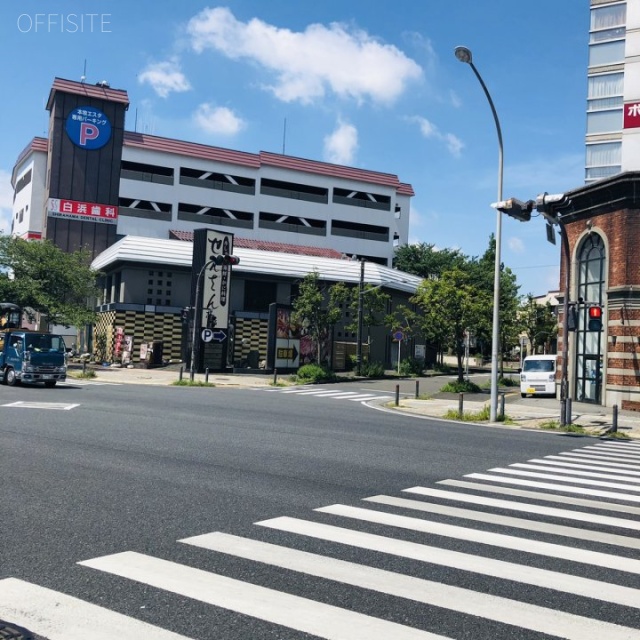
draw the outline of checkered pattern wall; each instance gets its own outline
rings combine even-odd
[[[247,359],[250,351],[259,351],[259,361],[267,358],[268,332],[268,320],[266,319],[236,317],[235,324],[235,336],[233,362],[238,364]]]
[[[132,361],[134,364],[140,362],[140,345],[144,342],[163,342],[163,359],[179,361],[181,357],[182,335],[183,328],[180,316],[176,314],[163,314],[132,311],[108,311],[100,314],[95,326],[94,341],[94,353],[112,361],[116,334],[116,327],[123,326],[125,335],[133,337]],[[99,354],[100,342],[100,336],[106,336],[105,349],[104,353]]]

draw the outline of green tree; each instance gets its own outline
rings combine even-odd
[[[476,328],[476,340],[482,345],[481,352],[487,356],[491,348],[493,333],[493,299],[495,279],[495,257],[496,246],[495,237],[491,234],[488,248],[481,257],[471,259],[467,265],[473,286],[484,293],[490,301],[485,310],[484,316],[479,322]],[[515,274],[501,263],[500,268],[500,297],[499,312],[500,328],[499,337],[500,341],[499,354],[509,350],[518,343],[519,322],[518,317],[519,298],[518,294],[519,288]]]
[[[458,372],[458,382],[464,382],[463,362],[465,346],[465,331],[469,330],[473,333],[486,314],[486,309],[491,306],[491,300],[486,292],[477,290],[469,273],[465,270],[456,268],[443,272],[438,280],[424,280],[411,300],[420,307],[423,332],[429,338],[438,343],[451,347],[456,355]]]
[[[95,321],[96,313],[88,308],[88,301],[97,295],[96,280],[97,272],[90,268],[91,257],[88,251],[64,252],[49,241],[26,241],[22,239],[4,235],[0,237],[0,299],[20,305],[27,313],[41,313],[50,324],[56,324],[80,326]]]
[[[383,313],[386,311],[390,296],[382,290],[380,286],[372,285],[366,282],[363,287],[362,298],[362,310],[363,326],[366,330],[368,340],[371,328],[377,326],[384,324],[385,320]],[[359,289],[357,286],[353,287],[349,287],[343,283],[338,283],[331,288],[334,294],[334,299],[345,304],[349,309],[352,320],[349,324],[345,324],[345,329],[352,333],[357,332],[359,309]]]
[[[396,249],[393,264],[394,268],[427,279],[438,279],[444,271],[448,271],[454,268],[462,268],[468,260],[459,250],[445,249],[437,249],[434,244],[419,243],[408,245],[403,245]]]
[[[310,337],[315,344],[318,363],[320,363],[322,352],[321,348],[323,339],[327,336],[330,330],[341,318],[342,312],[338,305],[344,294],[344,289],[340,287],[327,287],[322,285],[317,271],[313,271],[304,278],[299,287],[299,294],[293,302],[291,318],[292,322],[306,328]]]
[[[518,314],[519,326],[520,330],[526,334],[531,347],[531,352],[536,353],[537,346],[544,345],[548,345],[557,334],[558,328],[557,319],[554,314],[550,303],[547,301],[545,305],[539,304],[530,293],[528,294],[519,309]]]

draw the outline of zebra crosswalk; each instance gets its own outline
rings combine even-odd
[[[638,640],[640,630],[640,443],[602,443],[437,482],[434,486],[402,487],[396,494],[364,496],[359,504],[330,504],[313,508],[302,518],[285,514],[256,522],[247,536],[217,530],[176,540],[176,555],[181,562],[128,549],[89,559],[78,559],[77,566],[87,571],[82,583],[99,574],[173,595],[177,609],[188,599],[205,605],[212,621],[220,609],[268,626],[263,633],[252,626],[254,639],[281,637],[276,629],[287,629],[287,638],[312,636],[332,640],[394,640],[564,638],[575,640]],[[116,628],[118,639],[180,640],[188,636],[112,611],[106,607],[14,578],[0,579],[0,618],[52,640],[107,639]],[[246,561],[248,570],[229,575],[210,566],[224,566],[223,558]],[[229,628],[221,635],[199,634],[197,638],[242,638]],[[381,605],[366,608],[356,594],[362,592]],[[202,568],[197,565],[202,553],[219,559]],[[196,554],[188,563],[183,562],[190,549]],[[269,580],[252,579],[267,572]],[[413,616],[404,616],[408,604]]]
[[[356,402],[366,402],[377,399],[385,399],[390,400],[394,395],[390,392],[385,392],[381,391],[374,393],[365,392],[349,391],[342,389],[327,389],[326,386],[309,386],[308,385],[292,388],[273,388],[256,387],[257,390],[301,397],[313,396],[318,398],[340,400],[346,400]]]

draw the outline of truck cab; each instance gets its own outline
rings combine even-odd
[[[21,329],[4,331],[0,333],[0,372],[4,383],[10,386],[14,386],[20,382],[29,383],[37,383],[42,382],[47,387],[54,387],[57,382],[66,380],[66,347],[62,336],[43,332],[29,331]]]

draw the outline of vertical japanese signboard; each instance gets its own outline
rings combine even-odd
[[[226,329],[229,324],[229,310],[230,276],[231,268],[229,264],[217,264],[216,258],[233,254],[233,234],[225,233],[207,229],[205,240],[204,261],[197,269],[204,268],[201,285],[202,296],[200,326],[211,328]],[[194,245],[194,253],[197,246]]]

